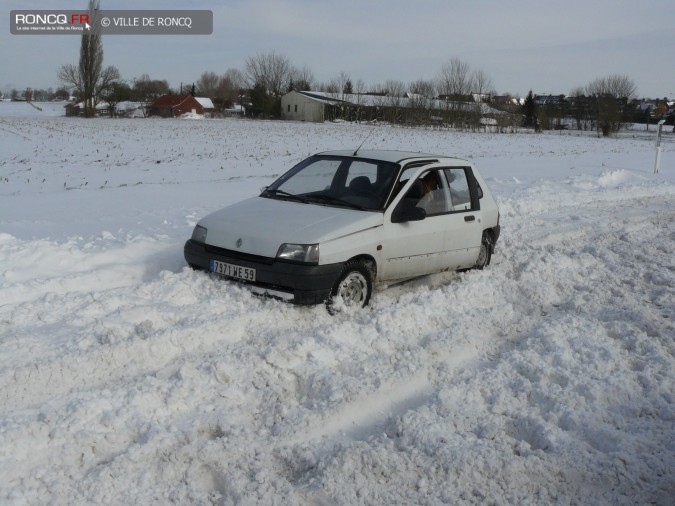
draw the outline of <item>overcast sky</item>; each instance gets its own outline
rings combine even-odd
[[[567,94],[573,89],[610,74],[624,74],[635,81],[639,97],[675,97],[675,0],[405,0],[370,1],[366,0],[101,0],[101,9],[208,9],[214,11],[214,34],[205,36],[104,36],[104,65],[115,65],[128,82],[145,73],[156,79],[167,79],[172,87],[196,81],[204,70],[223,73],[229,68],[243,69],[248,56],[273,51],[289,58],[296,67],[309,66],[317,82],[327,82],[343,71],[371,86],[393,78],[407,83],[419,79],[434,79],[445,62],[455,57],[490,75],[497,92],[525,96],[530,89],[539,94]],[[77,63],[79,56],[79,36],[11,35],[8,28],[11,9],[85,9],[88,0],[36,0],[28,4],[21,0],[4,0],[0,3],[5,22],[0,38],[0,89],[58,87],[57,70],[64,63]]]

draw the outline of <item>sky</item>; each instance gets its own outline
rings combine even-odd
[[[333,0],[101,0],[102,9],[212,9],[215,22],[212,35],[176,36],[110,35],[103,37],[104,65],[115,65],[128,82],[146,73],[154,79],[166,79],[173,88],[197,81],[204,70],[222,74],[229,68],[244,69],[247,58],[272,51],[287,57],[295,67],[308,66],[317,82],[328,82],[345,71],[353,81],[363,80],[368,88],[391,79],[407,82],[436,79],[443,64],[456,57],[468,64],[472,70],[482,70],[491,78],[497,93],[524,97],[530,89],[537,94],[565,94],[598,78],[614,74],[626,75],[635,82],[638,96],[650,98],[675,97],[675,0],[428,0],[408,1]],[[79,36],[11,35],[8,28],[11,9],[27,9],[25,0],[2,0],[0,13],[6,20],[0,38],[0,90],[58,87],[57,71],[61,65],[79,61]],[[45,0],[31,2],[31,9],[84,9],[88,0]]]

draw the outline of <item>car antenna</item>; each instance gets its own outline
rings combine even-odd
[[[352,156],[357,156],[358,152],[366,141],[374,131],[375,129],[375,127],[373,127],[366,137],[354,152]]]

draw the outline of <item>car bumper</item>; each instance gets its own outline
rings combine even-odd
[[[335,282],[342,269],[342,264],[316,265],[311,265],[279,261],[272,258],[254,256],[210,246],[189,239],[184,246],[184,255],[187,262],[193,268],[210,271],[211,259],[256,270],[256,282],[248,282],[233,278],[227,278],[248,285],[252,291],[259,294],[266,295],[302,305],[320,304],[327,300]]]

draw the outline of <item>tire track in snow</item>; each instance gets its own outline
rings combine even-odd
[[[410,410],[414,410],[433,401],[437,387],[434,380],[430,378],[434,369],[442,365],[444,369],[459,370],[478,367],[479,360],[485,353],[484,347],[486,340],[458,350],[449,351],[443,356],[437,356],[435,361],[411,376],[385,384],[373,392],[367,393],[354,400],[342,404],[334,411],[308,422],[308,426],[302,428],[302,431],[292,436],[286,436],[284,441],[276,444],[287,446],[308,444],[315,440],[333,440],[345,437],[352,440],[366,440],[370,437],[381,435],[390,421]]]

